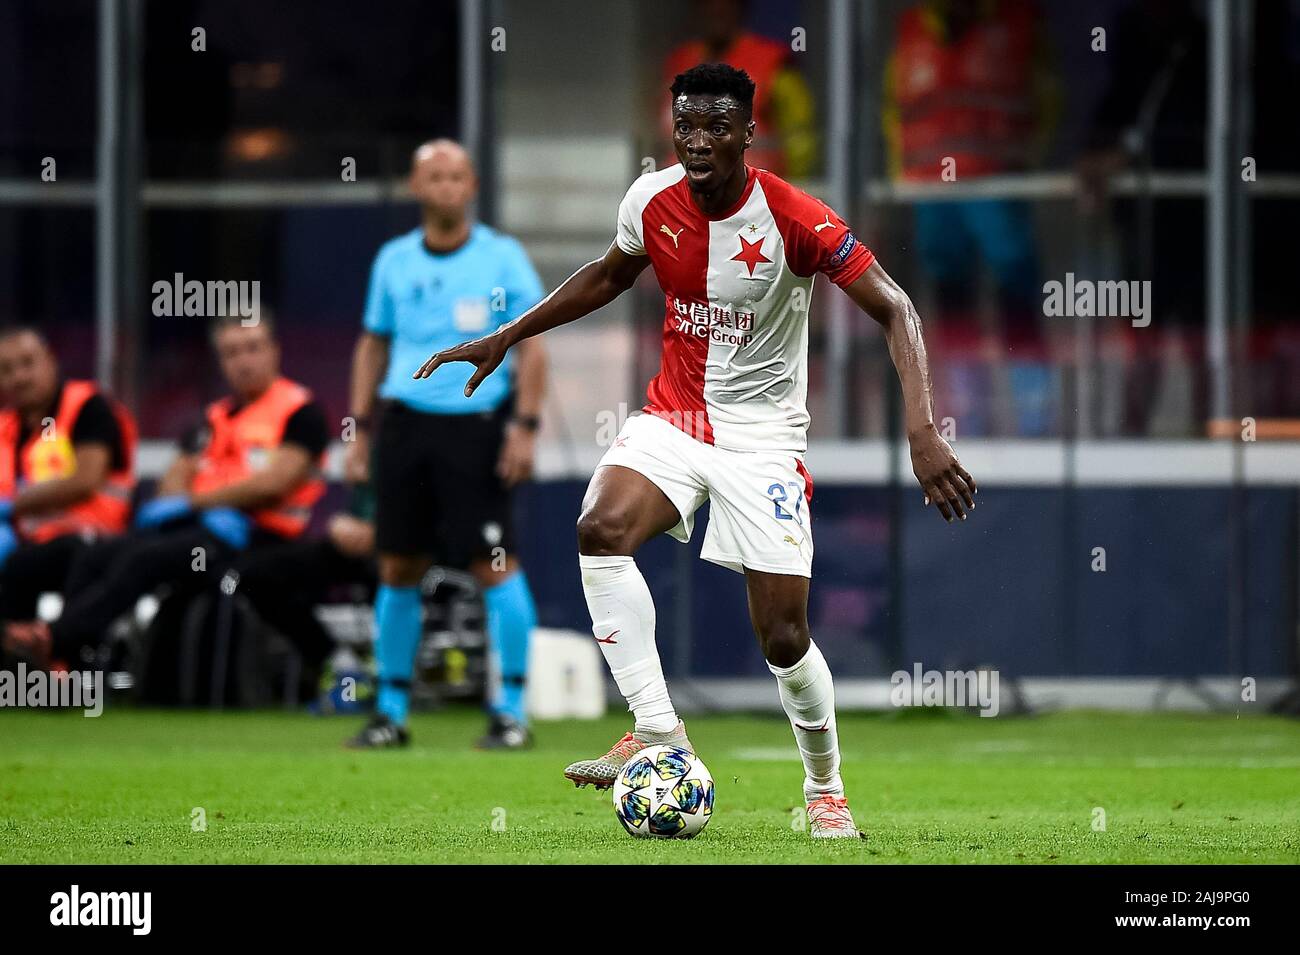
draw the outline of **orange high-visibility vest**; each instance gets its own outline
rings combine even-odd
[[[756,34],[746,33],[741,35],[717,61],[746,72],[755,84],[753,116],[757,123],[754,143],[746,153],[745,160],[749,165],[769,170],[779,175],[784,173],[785,159],[771,106],[770,91],[773,79],[790,58],[789,46]],[[673,49],[665,64],[665,77],[668,84],[679,74],[702,62],[713,62],[703,42],[691,41]],[[673,137],[670,106],[665,117],[669,140]]]
[[[18,443],[22,428],[21,416],[15,409],[0,410],[0,497],[12,498],[23,485],[70,477],[76,472],[76,457],[71,434],[84,403],[101,392],[91,381],[70,380],[63,383],[57,409],[50,427],[36,428],[20,449]],[[15,531],[26,541],[41,543],[66,534],[116,534],[126,530],[134,484],[133,467],[137,436],[134,420],[124,407],[106,395],[119,426],[123,455],[122,467],[109,473],[101,486],[85,499],[56,512],[21,517],[14,520]]]
[[[281,376],[260,396],[248,404],[235,408],[235,398],[228,397],[212,403],[207,410],[207,421],[211,431],[210,439],[200,458],[199,467],[191,488],[196,494],[227,486],[248,477],[265,466],[272,451],[281,445],[285,428],[292,415],[311,400],[311,391]],[[322,454],[316,470],[274,504],[250,513],[255,525],[288,538],[298,537],[308,527],[312,507],[325,493],[325,483],[318,473],[324,458]]]
[[[1012,1],[996,3],[994,16],[972,23],[960,37],[948,41],[942,22],[922,5],[907,10],[900,19],[889,85],[897,118],[902,178],[912,180],[939,180],[945,158],[953,158],[957,177],[989,175],[1024,169],[1031,154],[1036,125],[1034,94],[1035,36],[1034,8],[1029,3]]]

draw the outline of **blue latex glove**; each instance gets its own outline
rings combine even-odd
[[[240,511],[229,508],[216,508],[203,511],[200,522],[214,537],[234,550],[242,550],[248,546],[252,529],[252,523],[248,516]]]
[[[2,568],[15,549],[19,546],[18,536],[11,526],[7,522],[0,525],[0,568]]]
[[[137,528],[147,529],[156,528],[173,520],[187,516],[193,511],[188,497],[181,495],[173,495],[154,498],[143,505],[137,511],[134,523]]]
[[[13,505],[12,499],[8,498],[0,498],[0,523],[9,523],[12,517]]]

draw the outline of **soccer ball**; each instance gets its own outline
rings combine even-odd
[[[711,817],[714,801],[714,782],[708,770],[699,758],[684,748],[670,744],[647,747],[635,754],[621,769],[613,787],[613,801],[617,818],[629,834],[642,838],[690,838],[702,831]]]

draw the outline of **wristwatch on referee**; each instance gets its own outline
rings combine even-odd
[[[516,415],[511,419],[513,423],[523,428],[533,434],[536,434],[540,427],[540,418],[535,415]]]

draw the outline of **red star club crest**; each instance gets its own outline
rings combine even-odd
[[[741,246],[741,250],[737,255],[732,257],[732,261],[741,261],[747,265],[749,275],[753,276],[756,265],[760,263],[768,263],[772,261],[763,255],[761,249],[765,236],[759,238],[756,242],[750,243],[742,236],[738,236]]]

